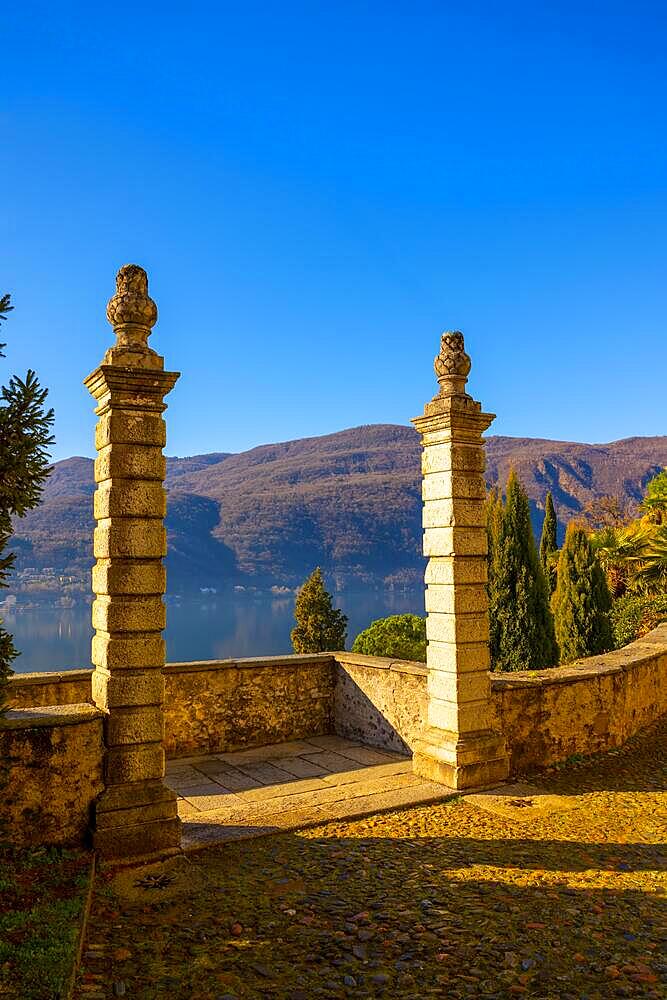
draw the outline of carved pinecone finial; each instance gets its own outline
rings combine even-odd
[[[440,396],[465,395],[465,386],[471,367],[471,359],[465,351],[463,334],[459,331],[445,331],[441,336],[440,350],[434,361],[435,372],[440,386]]]
[[[146,271],[138,265],[128,264],[119,269],[116,279],[116,294],[109,300],[106,312],[107,318],[116,333],[118,346],[147,349],[147,339],[157,319],[157,306],[148,294],[148,280]]]

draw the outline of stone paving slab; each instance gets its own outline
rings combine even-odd
[[[275,744],[239,751],[220,753],[212,755],[218,759],[238,765],[244,763],[268,761],[282,757],[297,757],[303,754],[308,753],[320,748],[318,743],[307,741],[291,741],[283,743]]]
[[[261,782],[256,777],[252,777],[244,771],[234,768],[229,765],[222,765],[219,769],[204,772],[209,778],[211,783],[220,785],[227,790],[240,793],[253,789],[263,787]]]
[[[354,759],[341,755],[340,753],[328,750],[324,750],[304,755],[303,759],[322,768],[329,773],[337,773],[354,769],[361,769],[364,765]]]
[[[277,767],[273,763],[266,761],[256,761],[254,762],[246,762],[236,765],[238,770],[257,781],[263,786],[298,780],[295,776]]]
[[[277,767],[299,778],[308,778],[326,776],[329,772],[320,765],[314,763],[304,757],[293,757],[291,758],[277,758],[274,762]]]
[[[360,742],[333,735],[324,735],[310,738],[307,742],[313,746],[323,749],[341,752],[343,753],[350,748],[362,746]]]
[[[453,791],[414,775],[410,758],[370,747],[335,736],[323,736],[244,751],[170,761],[167,768],[166,782],[179,796],[179,814],[184,822],[182,844],[185,849],[264,835],[268,833],[295,829],[324,821],[358,817],[408,805],[416,805],[446,799]]]
[[[238,811],[232,808],[183,816],[182,848],[186,851],[205,846],[303,828],[329,821],[350,820],[409,806],[424,805],[444,800],[457,793],[435,783],[418,780],[401,787],[390,783],[375,783],[365,791],[361,782],[354,797],[338,796],[327,802],[323,796],[314,797],[305,803],[298,795],[288,803],[285,799],[273,799],[261,809],[248,806]]]
[[[370,772],[371,768],[356,768],[356,769],[334,773],[324,774],[323,781],[328,785],[341,785],[348,784],[362,780],[363,774]],[[404,758],[395,763],[373,765],[372,770],[373,777],[377,778],[389,775],[396,774],[412,773],[412,762],[410,758]]]
[[[242,801],[240,797],[231,793],[227,793],[221,789],[217,789],[224,794],[212,793],[189,794],[183,801],[192,808],[189,811],[191,815],[195,815],[220,809],[223,801],[228,809],[231,804],[229,800],[236,800],[238,806],[242,805]]]

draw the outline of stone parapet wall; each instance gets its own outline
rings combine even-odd
[[[8,691],[9,708],[20,709],[35,707],[92,703],[92,669],[78,669],[69,671],[16,674],[10,680]]]
[[[507,741],[512,774],[544,767],[577,754],[588,755],[620,746],[631,736],[667,712],[667,623],[623,649],[583,660],[564,667],[537,672],[490,673],[494,724]],[[425,720],[426,690],[426,666],[354,654],[337,654],[335,731],[387,749],[412,748]]]
[[[351,653],[336,653],[336,668],[334,723],[336,734],[350,739],[361,740],[370,745],[399,752],[411,752],[415,741],[422,733],[426,717],[427,697],[426,684],[427,670],[425,664],[416,663]]]
[[[578,661],[568,666],[538,672],[492,673],[492,693],[497,723],[504,733],[511,756],[511,769],[513,773],[544,767],[577,754],[588,755],[620,746],[635,733],[667,712],[667,624],[663,624],[644,637],[619,650]]]
[[[229,751],[333,732],[334,677],[334,660],[332,654],[302,655],[168,664],[165,669],[165,750],[172,756]]]
[[[165,668],[165,749],[172,756],[228,751],[332,732],[392,750],[411,751],[426,719],[426,665],[349,653],[337,653],[168,664]],[[545,766],[576,754],[588,754],[616,747],[667,711],[667,623],[621,650],[580,661],[569,666],[538,672],[494,673],[490,674],[494,723],[507,739],[513,773]],[[91,671],[79,670],[70,672],[17,675],[10,681],[10,698],[14,709],[89,701]]]
[[[167,664],[165,668],[165,749],[170,756],[227,751],[303,737],[333,732],[334,662],[332,654],[312,655],[293,655]],[[94,672],[90,669],[13,675],[9,683],[8,700],[11,709],[26,709],[56,705],[67,706],[92,701],[91,680]]]
[[[0,760],[7,771],[7,784],[0,799],[0,831],[10,842],[21,845],[57,844],[74,845],[84,843],[90,826],[92,806],[103,788],[102,773],[103,751],[103,714],[89,704],[75,705],[9,710],[0,727]]]

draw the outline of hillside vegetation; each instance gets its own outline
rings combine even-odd
[[[317,564],[334,587],[415,585],[422,580],[419,440],[412,428],[394,425],[370,425],[323,436],[263,446],[235,455],[221,453],[168,460],[169,589],[173,592],[234,585],[250,587],[298,586]],[[539,532],[547,490],[553,493],[561,541],[565,523],[596,497],[617,496],[622,507],[632,509],[642,497],[647,482],[667,464],[667,436],[594,445],[524,438],[489,437],[487,448],[487,482],[504,484],[513,465],[528,491],[534,528]],[[46,487],[42,504],[16,525],[18,588],[37,594],[60,576],[59,592],[88,592],[92,550],[92,494],[94,490],[92,459],[71,458],[56,464]]]

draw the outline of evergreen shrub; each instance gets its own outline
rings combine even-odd
[[[425,618],[412,614],[401,614],[376,620],[356,637],[352,646],[352,651],[368,655],[388,657],[419,662],[426,662],[426,625]]]
[[[610,613],[611,626],[615,647],[620,648],[642,637],[658,625],[667,620],[667,594],[656,596],[648,596],[640,594],[629,594],[614,601]]]

